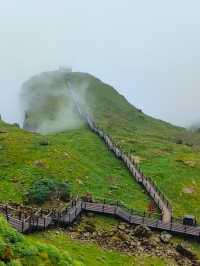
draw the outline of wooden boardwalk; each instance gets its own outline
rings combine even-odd
[[[16,217],[16,210],[12,208],[7,205],[0,205],[0,211],[6,218],[9,223],[16,229],[20,232],[25,233],[31,233],[29,232],[44,230],[51,227],[59,227],[57,226],[66,227],[71,225],[80,217],[82,213],[89,212],[97,213],[114,217],[133,225],[145,225],[153,230],[166,231],[172,234],[176,235],[180,235],[189,238],[200,240],[200,226],[198,225],[193,226],[185,225],[180,221],[173,220],[173,218],[171,222],[164,222],[160,219],[154,216],[151,216],[145,213],[142,216],[135,211],[126,209],[118,205],[114,205],[110,204],[94,202],[87,202],[80,200],[72,201],[70,206],[60,211],[53,210],[49,210],[49,214],[45,211],[41,212],[41,211],[31,214],[29,217],[20,219]],[[23,217],[27,215],[22,215]]]

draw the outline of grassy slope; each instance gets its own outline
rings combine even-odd
[[[183,128],[179,128],[159,120],[157,120],[144,114],[129,104],[124,97],[119,94],[111,87],[107,85],[87,74],[75,73],[71,73],[71,80],[77,84],[81,83],[86,79],[90,79],[90,84],[88,90],[88,99],[89,109],[92,111],[97,123],[113,136],[121,144],[124,149],[134,155],[139,156],[140,165],[146,174],[152,177],[158,185],[165,193],[172,203],[175,216],[181,216],[187,213],[196,215],[200,222],[200,211],[199,207],[200,195],[200,151],[199,147],[200,141],[200,134],[189,134]],[[192,147],[184,144],[176,145],[176,140],[180,138],[186,139],[186,142],[195,143]]]
[[[38,134],[34,134],[23,131],[13,126],[0,122],[0,129],[6,129],[8,133],[0,133],[0,175],[1,179],[0,200],[4,201],[11,200],[20,202],[24,191],[32,184],[33,180],[42,176],[69,180],[72,186],[73,193],[90,191],[93,195],[98,197],[103,195],[109,198],[118,199],[135,208],[146,209],[149,201],[138,185],[134,183],[129,175],[122,165],[107,151],[98,138],[83,127],[78,130],[74,130],[49,136],[50,146],[39,146],[39,141],[44,138]],[[78,84],[83,80],[90,80],[88,91],[89,105],[88,107],[99,124],[112,134],[125,150],[139,156],[140,164],[147,174],[151,175],[170,199],[174,206],[175,215],[182,215],[187,212],[194,213],[200,218],[198,203],[200,196],[198,192],[200,187],[199,174],[200,162],[198,148],[174,144],[178,135],[185,135],[184,130],[144,115],[135,108],[128,104],[126,100],[110,87],[88,75],[76,73],[72,73],[70,79]],[[130,257],[114,252],[105,251],[94,245],[83,245],[66,237],[61,233],[51,232],[51,234],[35,235],[29,239],[35,246],[38,239],[43,242],[56,244],[61,252],[67,248],[71,257],[78,257],[88,265],[93,265],[95,259],[95,265],[116,265],[141,265],[149,265],[149,260],[154,265],[171,265],[157,258]],[[40,168],[34,165],[36,160],[41,160],[44,166]],[[183,188],[192,188],[193,194],[183,193]],[[196,134],[195,141],[199,144],[199,138]],[[117,187],[113,191],[113,185]]]
[[[29,266],[39,265],[52,266],[56,265],[65,266],[82,266],[83,264],[75,259],[70,257],[66,251],[58,249],[53,245],[45,243],[42,243],[36,240],[30,240],[26,237],[23,236],[10,227],[4,219],[4,218],[0,217],[0,265],[2,266],[6,265],[13,266],[20,266],[24,265]]]
[[[82,194],[90,191],[95,198],[104,198],[123,201],[127,206],[144,211],[147,209],[149,199],[138,184],[136,183],[120,161],[119,161],[109,152],[104,144],[92,133],[85,127],[75,130],[48,136],[49,146],[42,146],[38,143],[46,137],[36,134],[30,133],[4,123],[0,121],[0,129],[8,133],[0,133],[0,176],[1,180],[0,195],[0,201],[8,201],[8,200],[21,202],[23,199],[23,194],[32,184],[32,182],[40,177],[48,177],[57,179],[66,180],[70,182],[73,195]],[[41,166],[37,166],[37,161],[40,161]]]
[[[113,88],[90,75],[82,73],[68,73],[64,78],[70,80],[78,94],[81,95],[81,99],[86,97],[87,106],[85,107],[94,117],[98,124],[111,134],[122,146],[127,151],[134,155],[139,156],[140,165],[146,174],[151,176],[170,200],[174,208],[174,212],[175,216],[181,216],[185,214],[195,214],[200,221],[199,201],[200,197],[200,134],[188,134],[185,129],[173,126],[160,120],[155,119],[144,114],[128,103],[126,99],[118,93]],[[36,77],[26,84],[30,90],[39,90],[41,86],[47,90],[53,90],[56,82],[58,91],[63,89],[62,82],[64,85],[63,78],[60,73],[53,72],[45,75],[44,80],[40,77]],[[45,103],[38,114],[37,110],[29,119],[34,121],[42,111],[47,116],[49,108],[48,102]],[[181,144],[176,144],[176,139],[185,138],[187,142],[196,144],[193,147]],[[51,86],[43,82],[46,78],[51,80]],[[59,102],[57,97],[55,100],[56,107]],[[51,97],[51,103],[55,101]],[[89,85],[86,91],[86,84]]]
[[[88,266],[94,266],[92,265],[99,266],[133,266],[133,265],[137,266],[141,265],[146,266],[158,266],[177,265],[168,259],[151,256],[145,256],[147,257],[141,255],[135,256],[119,253],[120,252],[106,250],[94,244],[80,242],[80,241],[71,240],[69,236],[68,236],[63,232],[58,232],[50,231],[39,235],[37,234],[30,236],[31,239],[38,240],[38,239],[42,242],[46,244],[51,244],[56,243],[56,245],[61,251],[66,250],[72,258],[75,258],[83,263]]]
[[[23,236],[10,227],[4,219],[5,218],[0,217],[0,266],[36,266],[87,266],[120,265],[145,265],[143,266],[149,265],[151,259],[151,266],[161,266],[170,265],[170,260],[168,259],[152,257],[132,256],[114,251],[105,250],[93,244],[83,243],[71,240],[63,231],[49,231],[28,236]]]

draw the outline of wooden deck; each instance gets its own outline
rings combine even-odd
[[[48,213],[50,214],[39,216],[39,217],[33,214],[25,219],[20,219],[13,216],[14,209],[10,209],[7,204],[0,208],[0,212],[5,216],[7,220],[14,228],[20,232],[25,233],[29,233],[35,231],[40,231],[50,227],[59,227],[57,226],[66,227],[71,225],[80,217],[82,213],[89,212],[97,213],[114,217],[133,225],[144,225],[148,226],[151,230],[167,231],[172,234],[179,235],[190,238],[193,238],[199,241],[200,239],[200,225],[192,226],[188,226],[184,225],[179,221],[173,221],[166,223],[162,221],[162,219],[147,214],[139,215],[136,211],[132,210],[127,210],[122,207],[118,205],[113,205],[104,203],[94,202],[87,202],[80,200],[72,201],[70,207],[66,207],[62,212],[53,210]]]

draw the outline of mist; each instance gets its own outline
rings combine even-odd
[[[74,100],[71,94],[70,89],[74,91],[79,102],[84,108],[87,108],[87,91],[89,84],[88,82],[84,82],[75,85],[67,80],[67,76],[68,72],[58,71],[49,72],[40,74],[33,77],[23,84],[20,95],[20,107],[22,111],[23,115],[23,128],[31,131],[38,132],[44,134],[49,134],[68,130],[75,129],[80,127],[84,124],[82,120],[75,110]]]
[[[200,18],[199,14],[200,4],[198,0],[189,1],[185,0],[172,1],[146,0],[136,1],[132,0],[116,1],[112,0],[108,1],[87,0],[83,1],[74,0],[42,1],[9,0],[0,2],[0,32],[1,36],[0,49],[0,113],[6,122],[22,122],[22,116],[19,99],[22,83],[37,73],[58,69],[59,65],[70,66],[76,71],[88,72],[112,85],[134,105],[148,114],[181,126],[187,126],[200,121],[200,107],[199,103],[200,93],[199,85],[200,81],[199,71],[200,67]]]

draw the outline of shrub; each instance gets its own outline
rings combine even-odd
[[[44,178],[45,179],[40,179],[36,181],[35,182],[29,190],[27,194],[28,200],[31,203],[41,204],[48,200],[57,199],[65,201],[68,201],[70,197],[70,191],[68,183],[61,181],[57,181],[52,179],[48,179]]]
[[[176,144],[183,144],[183,140],[181,139],[177,139],[176,142]]]

